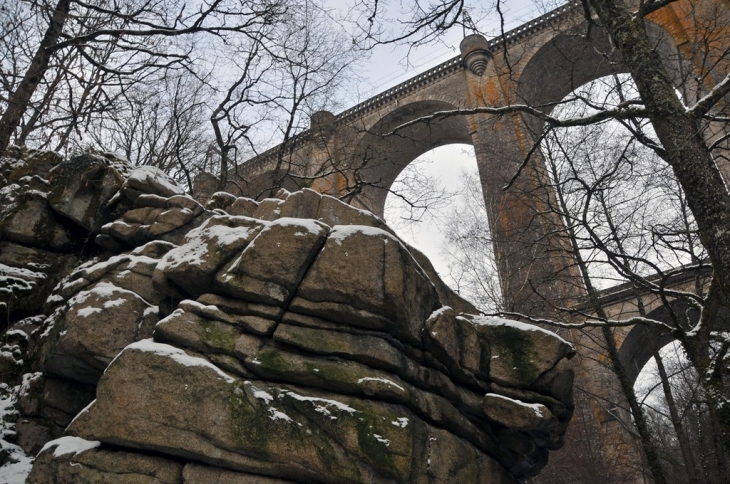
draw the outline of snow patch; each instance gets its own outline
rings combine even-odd
[[[226,374],[219,368],[203,358],[189,356],[182,350],[166,344],[156,343],[151,339],[144,339],[129,345],[123,350],[121,354],[129,350],[134,350],[153,353],[159,356],[168,357],[177,363],[187,367],[205,367],[213,370],[225,381],[229,383],[234,383],[235,379]]]
[[[391,421],[391,424],[397,427],[404,428],[406,428],[409,423],[409,419],[405,417],[401,417],[394,420],[396,421]]]
[[[0,467],[0,482],[7,484],[24,484],[32,468],[33,458],[25,454],[21,447],[7,442],[0,439],[0,448],[8,454],[8,461]]]
[[[269,393],[256,387],[249,381],[245,381],[244,384],[250,385],[254,398],[261,400],[268,406],[269,419],[274,421],[281,420],[285,422],[294,422],[294,420],[285,413],[280,411],[271,405],[275,398]]]
[[[395,387],[404,392],[405,392],[405,389],[399,385],[387,379],[379,377],[364,377],[366,378],[361,378],[356,382],[359,384],[366,382],[372,381],[376,382],[381,383]]]
[[[77,317],[86,318],[96,313],[101,313],[103,309],[99,308],[91,307],[81,308],[77,313]]]
[[[294,420],[284,413],[278,410],[273,407],[269,407],[269,418],[274,421],[278,420],[282,420],[286,422],[294,422],[292,421]]]
[[[523,407],[526,407],[530,409],[535,413],[537,417],[542,418],[547,417],[542,413],[542,409],[545,408],[544,405],[535,403],[527,403],[520,400],[510,398],[499,394],[492,393],[488,393],[484,396],[498,398],[511,402],[509,403]]]
[[[155,314],[155,315],[159,314],[159,307],[157,306],[150,306],[143,311],[143,317],[145,317],[149,315],[150,314]]]
[[[102,442],[98,441],[91,441],[83,439],[79,437],[71,436],[65,436],[49,442],[45,444],[41,451],[41,453],[51,448],[55,447],[53,455],[57,457],[72,453],[75,455],[100,446]]]
[[[103,307],[104,309],[108,309],[116,307],[123,305],[126,301],[125,299],[115,299],[113,300],[109,300],[105,302],[104,301]]]
[[[329,407],[334,407],[334,409],[351,414],[357,413],[357,410],[341,402],[334,400],[301,395],[287,390],[283,390],[282,394],[300,401],[311,402],[315,404],[315,410],[326,415],[330,415]]]
[[[387,448],[390,444],[390,440],[386,439],[383,437],[377,434],[373,434],[373,436],[377,441],[385,444]]]

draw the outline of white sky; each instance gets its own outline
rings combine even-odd
[[[430,259],[435,268],[447,283],[445,276],[448,272],[448,267],[441,253],[442,247],[446,242],[441,223],[438,218],[425,213],[420,223],[404,226],[398,223],[399,215],[397,211],[389,210],[386,201],[386,209],[385,218],[401,238],[421,251]],[[450,192],[459,192],[461,183],[461,174],[465,171],[476,171],[477,167],[472,146],[457,144],[444,146],[435,149],[423,155],[430,163],[421,164],[421,168],[426,176],[439,178],[444,189]],[[450,212],[458,196],[450,203],[441,210],[446,213]]]

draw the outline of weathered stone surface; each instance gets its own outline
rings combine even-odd
[[[571,345],[554,334],[535,326],[499,318],[488,317],[460,316],[474,323],[479,333],[489,341],[491,349],[490,369],[489,374],[490,378],[501,384],[517,387],[526,387],[534,384],[538,377],[552,368],[563,358],[570,357],[576,352]]]
[[[183,483],[186,484],[295,484],[294,481],[284,480],[231,471],[219,468],[194,464],[187,464],[183,470]]]
[[[62,259],[54,253],[28,247],[41,239],[0,244],[0,290],[11,288],[3,304],[20,300],[16,294],[42,294],[28,308],[32,317],[15,321],[0,350],[9,380],[1,392],[15,391],[17,413],[10,413],[16,442],[31,453],[64,432],[100,442],[101,447],[81,440],[58,441],[40,453],[30,482],[314,483],[432,483],[481,482],[512,484],[536,473],[545,462],[548,449],[559,448],[572,410],[572,369],[564,362],[573,349],[552,334],[506,321],[460,315],[474,308],[445,287],[424,257],[411,251],[379,218],[309,189],[293,193],[283,190],[261,203],[218,192],[205,209],[172,180],[149,167],[134,168],[111,157],[94,155],[57,165],[52,182],[28,173],[0,194],[12,203],[0,207],[4,228],[26,196],[36,199],[37,209],[52,215],[55,226],[82,240],[94,239],[115,256],[87,243],[81,257],[84,262],[71,270],[76,258],[46,268],[43,258]],[[0,159],[0,176],[7,178],[21,164]],[[49,191],[55,195],[52,210],[44,199]],[[53,186],[75,174],[68,187]]]
[[[218,209],[226,211],[236,201],[237,197],[229,193],[225,192],[215,192],[210,198],[206,204],[206,209],[211,210]],[[239,215],[237,214],[231,213],[231,215]]]
[[[150,228],[150,234],[155,235],[160,235],[167,232],[168,226],[172,229],[180,227],[188,223],[194,218],[194,214],[192,210],[185,208],[178,208],[174,207],[160,213],[155,219],[152,226]],[[157,227],[163,227],[158,230]]]
[[[136,198],[133,204],[133,208],[137,209],[140,208],[158,208],[163,209],[168,207],[168,200],[170,199],[154,194],[143,194]],[[125,214],[125,218],[126,216],[129,214]]]
[[[18,419],[15,424],[15,430],[17,437],[17,444],[29,455],[36,455],[43,447],[45,443],[56,437],[55,428],[42,419],[28,417]]]
[[[178,309],[188,311],[204,318],[222,322],[250,333],[262,335],[270,335],[273,331],[276,324],[276,315],[260,314],[263,313],[243,314],[230,313],[220,309],[214,305],[206,305],[196,301],[184,300],[178,305]],[[263,308],[264,311],[269,308]]]
[[[329,227],[315,221],[280,218],[264,227],[236,259],[217,274],[214,285],[226,294],[243,299],[268,304],[283,304],[290,300],[312,261],[322,247],[329,232]]]
[[[337,225],[354,225],[375,227],[387,232],[392,233],[392,229],[387,226],[384,221],[372,213],[367,211],[361,210],[351,206],[331,196],[322,195],[317,214],[317,219],[333,227]]]
[[[64,437],[48,443],[36,459],[33,469],[26,482],[30,484],[77,484],[82,482],[91,483],[120,484],[182,484],[183,464],[163,458],[130,452],[105,450],[98,448],[98,442],[91,442],[72,437]]]
[[[54,325],[49,333],[49,340],[44,347],[44,355],[43,360],[46,371],[55,375],[84,383],[95,384],[108,364],[124,347],[133,342],[151,336],[154,325],[158,321],[157,310],[134,292],[123,289],[106,282],[101,282],[79,293],[71,299],[62,315],[55,319]]]
[[[507,427],[517,430],[533,430],[548,429],[557,425],[557,420],[545,406],[539,403],[527,404],[523,402],[496,394],[489,393],[484,396],[483,403],[483,409],[485,414],[489,419]]]
[[[270,221],[279,218],[281,215],[281,208],[284,204],[284,200],[276,198],[266,198],[260,202],[253,216],[253,217],[257,219]]]
[[[376,228],[356,226],[336,226],[332,230],[325,244],[307,273],[290,305],[291,310],[331,320],[344,321],[367,328],[389,332],[412,344],[419,345],[424,321],[439,306],[438,296],[433,286],[398,239],[389,233]]]
[[[204,353],[220,353],[233,355],[237,340],[241,333],[236,327],[216,320],[206,318],[177,308],[173,313],[162,320],[157,324],[154,331],[155,339],[160,342],[172,344]]]
[[[0,238],[16,243],[48,250],[65,251],[70,251],[78,247],[80,243],[78,239],[62,222],[58,216],[49,207],[45,194],[34,190],[24,191],[20,189],[14,190],[15,184],[0,190],[0,202],[2,206],[0,210]]]
[[[141,342],[128,346],[108,369],[98,387],[96,402],[69,426],[70,432],[86,439],[168,453],[210,464],[228,466],[257,474],[278,476],[283,478],[328,483],[373,482],[426,482],[427,477],[450,476],[452,468],[479,477],[476,451],[466,442],[423,423],[401,406],[328,394],[290,386],[238,380],[223,373],[205,360],[189,356],[172,347],[149,342]],[[456,446],[453,452],[442,452],[429,463],[429,444],[433,439],[449,447]],[[504,483],[514,482],[494,463],[490,463],[494,482]],[[429,482],[449,482],[442,478]]]
[[[373,367],[395,372],[405,369],[411,364],[408,357],[386,340],[375,336],[358,335],[315,328],[309,328],[286,324],[279,324],[273,336],[275,340],[299,348],[308,352],[329,356],[342,356]]]
[[[14,355],[12,352],[4,351],[0,351],[0,381],[15,381],[21,373],[23,368],[22,361],[19,356]]]
[[[8,242],[0,242],[0,320],[4,322],[17,320],[40,313],[47,298],[58,281],[72,270],[74,265],[78,262],[78,256],[73,254],[60,254]]]
[[[253,217],[255,213],[258,208],[258,202],[247,198],[239,197],[227,208],[227,212],[231,215],[238,216],[244,216]]]
[[[158,265],[157,270],[168,280],[191,296],[197,297],[207,292],[212,287],[215,274],[227,261],[248,245],[264,226],[260,221],[245,217],[223,216],[214,216],[186,236],[186,243],[179,247],[168,252]]]
[[[128,246],[133,246],[140,245],[149,240],[149,225],[130,224],[119,220],[102,226],[101,230],[103,234],[109,235],[118,240],[122,241]]]
[[[132,171],[122,185],[120,192],[134,208],[125,212],[122,219],[101,226],[101,233],[96,239],[97,244],[115,251],[120,249],[138,246],[155,239],[160,239],[180,244],[186,233],[200,225],[212,215],[210,212],[206,213],[202,205],[191,197],[184,194],[184,190],[173,180],[154,167],[138,167]]]
[[[480,334],[476,326],[472,323],[462,318],[457,318],[453,310],[448,307],[444,307],[432,314],[426,322],[423,334],[423,345],[442,362],[446,365],[454,376],[462,382],[471,383],[474,377],[478,378],[484,381],[489,381],[490,374],[489,370],[491,353],[489,340]]]
[[[280,205],[278,218],[286,217],[306,219],[319,219],[319,207],[321,202],[322,196],[313,190],[304,188],[306,189],[291,193],[285,190],[281,190],[276,197],[285,201]],[[330,226],[336,225],[329,222],[323,222]]]
[[[200,296],[196,301],[204,305],[211,305],[215,306],[221,311],[226,313],[230,316],[240,315],[241,316],[256,316],[267,319],[274,320],[278,320],[284,310],[276,306],[247,302],[211,293],[207,293]]]
[[[561,402],[573,402],[573,386],[574,376],[573,369],[574,365],[570,362],[566,360],[561,360],[551,369],[541,375],[532,387],[535,391],[551,396]]]
[[[174,195],[166,199],[166,207],[171,209],[176,208],[190,210],[193,214],[193,216],[197,216],[204,212],[204,207],[197,201],[193,198],[186,194],[181,194],[179,195]]]
[[[5,152],[0,162],[0,176],[6,177],[7,183],[18,183],[23,177],[30,177],[38,175],[45,177],[49,171],[63,160],[61,156],[57,153],[52,151],[46,151],[30,150],[24,147],[14,146],[10,146]]]
[[[122,220],[128,224],[142,224],[149,225],[154,222],[158,215],[163,212],[164,208],[150,207],[144,207],[140,208],[136,208],[125,213]],[[135,201],[135,205],[139,204]]]
[[[137,191],[141,194],[152,194],[164,197],[172,197],[176,195],[183,195],[185,190],[160,169],[152,166],[139,166],[131,171],[129,175],[124,182],[124,186]]]
[[[111,199],[121,188],[124,182],[124,175],[128,173],[128,166],[122,161],[108,155],[104,156],[85,154],[70,159],[59,164],[48,174],[53,187],[49,194],[48,199],[50,206],[57,212],[73,221],[91,232],[98,232],[103,224],[107,223],[112,215],[110,204]]]

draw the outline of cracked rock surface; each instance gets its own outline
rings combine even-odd
[[[257,202],[219,192],[204,207],[164,174],[143,167],[135,169],[120,160],[90,156],[68,162],[35,154],[31,158],[39,166],[55,163],[56,180],[76,180],[58,187],[53,180],[32,181],[32,165],[6,162],[5,179],[19,180],[1,194],[17,205],[1,214],[0,228],[8,239],[0,254],[23,253],[28,264],[6,267],[8,286],[26,306],[9,313],[13,375],[5,378],[6,388],[18,384],[14,404],[23,420],[38,424],[14,439],[27,452],[39,451],[27,483],[111,482],[116,483],[479,483],[512,484],[540,472],[550,450],[560,448],[572,410],[572,347],[554,334],[533,326],[481,315],[439,281],[428,261],[400,240],[380,218],[308,189]],[[51,219],[44,237],[58,238],[59,244],[46,246],[32,233],[23,235],[14,227],[23,209]],[[65,257],[44,272],[31,265],[47,247]],[[92,244],[80,255],[67,247]]]

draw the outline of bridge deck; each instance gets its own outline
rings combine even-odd
[[[345,125],[362,116],[380,108],[444,76],[464,68],[460,54],[381,93],[374,96],[336,115],[335,122],[337,126]],[[490,40],[489,49],[492,55],[502,52],[510,46],[527,38],[564,19],[578,8],[582,8],[580,1],[572,1],[551,11]],[[237,167],[237,175],[242,176],[256,172],[272,161],[279,155],[283,145],[279,144],[244,162]],[[293,150],[302,142],[307,140],[309,135],[308,129],[288,139],[285,149]]]

